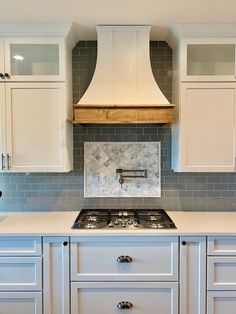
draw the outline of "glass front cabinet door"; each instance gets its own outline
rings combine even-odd
[[[5,63],[5,81],[65,81],[65,57],[64,40],[56,39],[35,39],[33,38],[21,39],[16,38],[16,39],[4,39]]]
[[[181,81],[236,81],[235,64],[235,48],[236,40],[235,42],[231,39],[198,39],[186,39],[182,40],[181,47],[181,57],[182,70]]]

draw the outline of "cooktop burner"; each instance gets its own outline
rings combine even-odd
[[[177,228],[173,222],[164,209],[111,209],[113,210],[105,209],[98,210],[88,209],[82,209],[76,219],[71,229],[100,229],[105,228],[109,229],[126,228],[141,228],[158,229],[162,229]]]

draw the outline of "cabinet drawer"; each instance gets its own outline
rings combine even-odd
[[[42,257],[0,257],[0,291],[24,290],[27,291],[31,290],[33,291],[42,289]]]
[[[235,314],[236,310],[236,292],[234,291],[209,291],[207,295],[207,301],[208,299],[207,306],[207,313],[210,314]]]
[[[208,255],[236,255],[236,237],[208,237]]]
[[[129,313],[136,314],[152,314],[156,313],[171,314],[178,314],[178,283],[150,283],[146,282],[128,283],[121,282],[111,283],[82,282],[78,283],[73,282],[71,286],[71,296],[72,300],[71,309],[71,313],[76,314],[92,314],[90,313],[102,314],[106,313],[113,314],[121,313],[123,311],[118,309],[117,305],[122,301],[128,302],[132,304],[132,309]]]
[[[144,281],[178,281],[178,237],[172,238],[165,237],[139,238],[136,237],[98,238],[72,238],[71,251],[71,273],[72,281],[94,281],[99,280],[104,281],[108,280],[121,281],[131,280]],[[118,257],[127,256],[131,258],[132,262],[119,262]]]
[[[41,237],[0,237],[0,256],[38,256],[42,254],[42,242]]]
[[[208,277],[207,284],[208,290],[236,290],[236,257],[232,257],[228,256],[229,257],[208,257]]]
[[[40,292],[0,292],[0,313],[3,314],[42,314],[42,293]]]

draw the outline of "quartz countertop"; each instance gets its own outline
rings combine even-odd
[[[135,229],[131,230],[123,229],[112,229],[81,230],[83,229],[72,230],[71,227],[78,214],[78,211],[63,212],[53,212],[22,212],[16,213],[8,212],[0,213],[0,236],[30,236],[61,236],[65,235],[70,236],[108,236],[112,235],[117,236],[132,236],[141,235],[145,236],[152,235],[166,235],[170,236],[179,235],[234,235],[236,236],[236,212],[198,212],[176,211],[169,211],[167,212],[176,225],[177,229],[153,230],[155,229]]]

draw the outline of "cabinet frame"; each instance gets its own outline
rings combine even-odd
[[[221,37],[211,38],[204,38],[202,37],[198,36],[194,38],[184,38],[180,40],[180,80],[183,82],[210,82],[217,81],[221,82],[228,81],[235,82],[236,80],[236,41],[232,38],[225,38]],[[235,46],[235,56],[234,75],[188,75],[187,72],[187,46],[190,45],[195,45],[193,44],[200,45],[205,45],[203,44],[209,45],[213,44],[211,45],[219,44],[217,45],[226,44],[231,44]]]
[[[10,74],[10,80],[5,79],[6,83],[13,81],[25,81],[23,82],[32,81],[65,81],[65,40],[58,38],[6,38],[4,41],[5,63],[5,72]],[[12,75],[11,71],[10,48],[11,43],[12,44],[58,44],[59,50],[59,58],[58,63],[59,69],[59,75]]]

